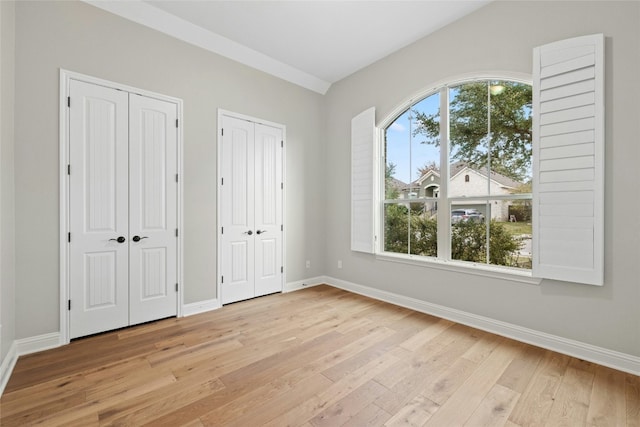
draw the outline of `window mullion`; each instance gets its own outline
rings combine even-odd
[[[442,259],[451,260],[450,230],[451,226],[450,215],[450,203],[448,193],[448,186],[450,173],[449,169],[449,88],[445,86],[440,91],[440,181],[439,196],[441,200],[437,214],[437,231],[438,235],[437,244],[437,256]]]
[[[487,81],[487,195],[491,196],[491,174],[492,170],[491,165],[492,160],[491,157],[492,144],[491,121],[491,81]],[[491,211],[490,200],[487,200],[485,204],[485,210],[487,213],[485,218],[486,248],[486,263],[490,265],[490,226],[492,215]]]

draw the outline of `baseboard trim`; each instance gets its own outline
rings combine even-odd
[[[209,299],[211,300],[198,301],[200,302],[185,304],[183,305],[182,310],[183,317],[186,317],[207,312],[215,310],[221,307],[220,301],[217,299]]]
[[[297,281],[291,282],[286,283],[283,289],[283,293],[291,292],[311,287],[319,285],[327,282],[327,276],[316,276],[318,277],[309,278]]]
[[[19,356],[21,356],[58,347],[61,345],[59,332],[55,332],[37,336],[16,340],[17,352]]]
[[[636,375],[640,375],[640,357],[627,354],[523,327],[432,303],[350,282],[326,276],[324,283],[341,289],[442,318],[540,347]]]
[[[18,355],[16,343],[14,340],[11,345],[7,354],[0,365],[0,395],[1,397],[7,384],[18,359]]]
[[[22,339],[14,340],[9,350],[0,367],[0,396],[2,395],[19,357],[25,355],[58,347],[61,345],[60,340],[60,334],[57,332]]]

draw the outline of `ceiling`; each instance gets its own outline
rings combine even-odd
[[[271,74],[320,93],[325,93],[332,84],[378,60],[487,4],[491,0],[367,1],[204,1],[182,0],[112,1],[86,0],[88,3]]]

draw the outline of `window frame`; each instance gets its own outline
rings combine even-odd
[[[385,199],[385,186],[380,182],[385,178],[386,160],[384,146],[386,129],[407,110],[415,104],[436,93],[440,93],[440,106],[441,122],[449,123],[449,98],[450,88],[473,82],[493,80],[507,80],[533,86],[533,76],[527,73],[505,72],[490,72],[469,74],[441,81],[422,90],[408,98],[389,113],[377,126],[377,141],[376,148],[380,154],[378,158],[378,189],[375,202],[377,206],[374,216],[375,231],[380,238],[376,237],[375,254],[379,260],[434,268],[539,285],[542,279],[533,277],[532,269],[526,269],[465,261],[451,260],[451,225],[447,218],[452,208],[452,203],[462,198],[451,198],[448,191],[450,158],[448,150],[440,150],[440,173],[441,177],[439,191],[439,196],[444,193],[448,197],[438,197],[439,205],[445,204],[446,208],[438,210],[437,232],[438,238],[438,254],[448,254],[446,258],[388,252],[384,250],[384,207],[391,202]],[[492,195],[475,198],[479,200],[518,199],[533,200],[533,194],[513,194],[511,195]],[[446,128],[441,131],[441,146],[450,147]],[[433,198],[417,198],[412,202],[429,201]],[[474,197],[466,197],[462,200],[471,201]]]

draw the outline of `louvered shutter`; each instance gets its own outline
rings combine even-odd
[[[375,108],[371,107],[353,118],[351,124],[351,250],[374,254],[375,248],[374,215],[375,161]]]
[[[534,177],[533,212],[533,276],[603,286],[604,225],[604,35],[598,34],[559,41],[534,49],[533,92],[533,173]]]

